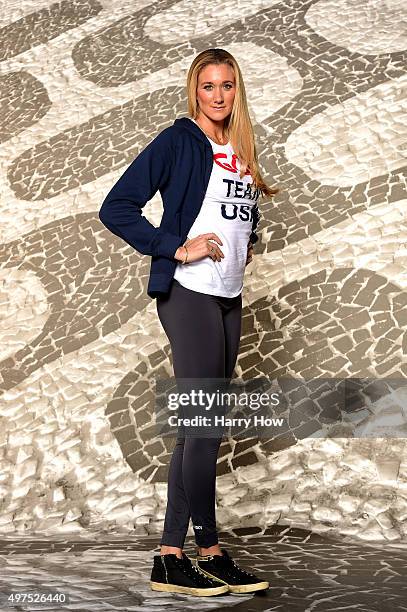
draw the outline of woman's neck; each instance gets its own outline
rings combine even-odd
[[[195,121],[205,134],[210,138],[219,144],[227,144],[227,142],[223,142],[228,139],[225,137],[223,128],[224,124],[224,121],[220,122],[206,121],[202,121],[201,117],[198,116]]]

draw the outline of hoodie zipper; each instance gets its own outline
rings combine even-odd
[[[200,127],[195,124],[195,122],[191,121],[190,118],[185,117],[184,119],[198,130],[199,135],[192,130],[199,139],[203,147],[204,163],[204,184],[203,189],[201,192],[201,202],[198,210],[196,214],[193,223],[200,212],[205,196],[206,192],[209,182],[211,173],[213,166],[213,152],[212,147],[208,139]],[[188,235],[188,230],[182,239],[186,240]]]

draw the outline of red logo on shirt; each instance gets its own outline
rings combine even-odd
[[[215,153],[213,156],[214,162],[224,169],[230,171],[234,173],[238,173],[239,172],[236,165],[237,163],[237,157],[233,152],[232,159],[231,163],[218,161],[222,159],[228,158],[228,155],[224,153]],[[246,169],[245,175],[251,175],[250,169]]]

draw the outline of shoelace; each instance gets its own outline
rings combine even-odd
[[[212,581],[202,572],[197,567],[187,560],[183,559],[178,559],[179,563],[184,570],[187,575],[194,579],[199,579],[198,582],[201,582],[202,585],[211,585]]]
[[[226,557],[217,555],[213,557],[219,560],[215,561],[220,564],[230,575],[239,576],[239,574],[244,574],[251,578],[255,578],[255,576],[249,572],[237,566],[233,559],[230,557]]]

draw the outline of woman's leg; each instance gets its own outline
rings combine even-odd
[[[168,490],[164,529],[160,543],[164,549],[170,547],[180,549],[179,551],[173,550],[166,550],[166,552],[180,553],[183,547],[185,536],[187,532],[189,524],[189,509],[184,490],[182,479],[182,467],[185,438],[180,437],[176,439],[176,443],[172,453],[168,475]]]
[[[241,294],[229,302],[225,301],[225,298],[219,298],[223,312],[223,322],[225,342],[225,378],[229,380],[232,378],[237,359],[239,348],[241,333],[242,307],[242,298]]]
[[[220,298],[186,289],[174,281],[169,294],[157,300],[158,315],[171,344],[175,378],[231,378],[235,364],[240,336],[241,306],[241,298]],[[168,500],[163,535],[161,541],[162,545],[183,547],[190,516],[192,517],[197,544],[203,546],[210,546],[217,543],[215,512],[215,488],[217,455],[222,438],[187,438],[177,439],[170,465],[168,481]]]
[[[232,377],[238,354],[241,332],[242,301],[240,295],[232,301],[224,298],[217,298],[222,311],[225,343],[225,372],[224,376],[229,382]],[[220,548],[218,542],[217,537],[204,543],[196,538],[196,540],[200,554],[221,554]],[[210,475],[213,479],[213,498],[216,499],[216,468],[217,456],[215,457],[214,473]],[[215,503],[213,507],[215,510]]]

